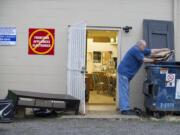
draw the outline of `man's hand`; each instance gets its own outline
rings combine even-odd
[[[151,63],[155,62],[154,59],[146,58],[144,58],[143,61],[145,63]]]
[[[170,51],[170,49],[168,48],[162,48],[161,51]]]
[[[170,51],[170,49],[168,48],[162,48],[160,49],[151,49],[151,55],[152,55],[162,52],[166,51]]]

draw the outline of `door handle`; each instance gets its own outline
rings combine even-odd
[[[87,73],[86,68],[83,66],[81,70],[82,75],[83,74]]]

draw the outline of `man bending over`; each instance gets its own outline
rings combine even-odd
[[[154,60],[149,58],[145,58],[145,56],[153,55],[160,52],[164,51],[168,51],[170,49],[165,48],[159,49],[150,49],[146,48],[146,43],[144,40],[140,40],[128,51],[121,62],[118,67],[119,81],[119,95],[120,99],[119,102],[119,106],[121,114],[126,115],[135,115],[135,113],[134,111],[130,109],[129,102],[129,86],[130,82],[140,68],[144,61],[145,62],[153,62]]]

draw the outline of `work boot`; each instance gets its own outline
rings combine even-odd
[[[120,112],[122,113],[120,114],[125,115],[136,115],[136,112],[132,110],[125,110]]]

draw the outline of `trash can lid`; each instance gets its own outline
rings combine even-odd
[[[180,62],[178,61],[174,62],[163,62],[151,63],[145,64],[145,68],[154,67],[169,67],[173,68],[177,67],[175,68],[180,68]]]

